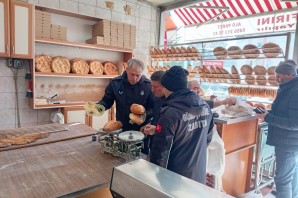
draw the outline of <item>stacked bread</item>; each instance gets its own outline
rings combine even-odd
[[[277,91],[276,89],[265,88],[249,87],[236,87],[232,86],[228,88],[228,91],[230,95],[241,96],[255,97],[270,98],[274,98],[276,97]]]
[[[123,62],[119,63],[118,67],[113,63],[109,61],[103,62],[103,65],[100,61],[96,60],[91,60],[87,61],[79,58],[76,58],[72,60],[70,60],[65,57],[59,56],[53,57],[53,58],[47,55],[37,55],[35,58],[35,70],[36,72],[40,72],[51,73],[51,72],[59,74],[66,74],[70,73],[79,74],[85,74],[104,75],[102,74],[109,75],[116,75],[121,74],[125,71],[127,67],[127,63]]]
[[[130,112],[129,116],[131,123],[137,124],[138,125],[142,124],[145,120],[145,115],[146,111],[144,107],[142,105],[136,104],[132,104],[130,108],[131,114]]]
[[[244,65],[241,67],[241,71],[245,76],[245,82],[250,85],[258,84],[259,85],[265,85],[270,84],[268,85],[276,86],[277,84],[275,76],[275,70],[276,66],[272,66],[266,69],[264,66],[260,65],[256,65],[255,67],[251,67],[250,65]]]
[[[239,59],[244,57],[246,59],[254,59],[258,58],[261,53],[265,57],[269,58],[273,58],[278,57],[281,53],[281,49],[279,45],[274,43],[269,42],[265,44],[260,48],[252,44],[248,44],[243,47],[242,49],[238,46],[231,46],[227,49],[221,46],[218,46],[213,49],[213,55],[218,59],[225,59],[229,57],[229,58],[234,59]],[[261,52],[260,50],[262,50],[262,53]]]
[[[150,55],[153,60],[161,61],[165,61],[184,60],[199,60],[201,57],[199,50],[196,47],[192,46],[193,47],[187,46],[175,47],[171,46],[166,49],[162,49],[157,47],[151,48],[150,53]]]

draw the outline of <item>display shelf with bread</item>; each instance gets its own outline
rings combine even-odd
[[[70,107],[83,107],[87,101],[98,101],[103,96],[105,88],[112,79],[122,74],[125,70],[127,66],[126,62],[133,57],[132,51],[135,42],[136,30],[134,26],[119,23],[85,15],[41,6],[35,6],[35,57],[31,65],[32,87],[33,97],[29,99],[29,104],[34,109]],[[115,45],[111,46],[111,41],[106,36],[102,43],[94,43],[96,44],[85,43],[88,39],[102,33],[105,34],[109,31],[106,27],[112,28],[111,24],[117,25],[117,37],[124,38]],[[126,40],[124,33],[128,32],[132,34]],[[125,45],[121,43],[122,42],[130,42]],[[123,34],[119,31],[123,29]],[[56,95],[54,99],[50,98]]]

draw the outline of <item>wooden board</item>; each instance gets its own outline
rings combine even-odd
[[[67,129],[67,128],[60,124],[54,123],[53,124],[49,124],[34,126],[32,126],[24,128],[19,128],[4,130],[0,130],[0,138],[11,137],[11,136],[20,135],[31,134],[47,132],[53,132],[66,131]]]
[[[9,130],[4,130],[0,131],[3,136],[4,131],[11,135],[16,134],[29,134],[41,132],[50,132],[50,134],[47,138],[41,139],[39,139],[31,143],[26,144],[22,145],[12,145],[8,147],[4,148],[0,148],[0,152],[2,151],[15,149],[27,147],[34,146],[42,144],[46,144],[54,142],[77,138],[81,137],[90,136],[90,140],[91,139],[91,135],[97,132],[93,129],[83,124],[79,123],[75,123],[71,124],[62,125],[58,124],[53,124],[41,125],[32,127],[15,129]],[[7,137],[7,135],[4,136]]]
[[[103,187],[108,186],[112,174],[112,170],[114,166],[124,163],[124,160],[114,157],[109,154],[104,154],[100,152],[100,144],[97,142],[92,142],[90,137],[85,137],[64,141],[31,147],[0,152],[0,181],[0,193],[1,197],[58,197],[86,189],[94,186]],[[78,130],[83,127],[74,127]],[[51,135],[61,134],[55,133]]]

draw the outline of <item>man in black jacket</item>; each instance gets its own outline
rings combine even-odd
[[[256,115],[268,123],[268,133],[267,144],[275,146],[276,164],[276,174],[275,179],[277,198],[298,198],[298,89],[297,64],[292,60],[286,60],[278,65],[276,69],[276,77],[279,87],[277,95],[272,105],[272,110],[269,112],[265,110],[265,113]]]
[[[139,131],[144,124],[148,123],[152,116],[152,111],[154,103],[154,96],[151,90],[151,84],[149,79],[142,75],[145,68],[143,62],[139,60],[135,59],[130,59],[127,64],[128,66],[125,72],[120,76],[113,79],[108,85],[105,90],[105,94],[102,99],[97,103],[103,106],[105,110],[111,108],[115,100],[116,104],[116,120],[121,121],[123,125],[123,131],[132,130]],[[145,106],[147,116],[144,123],[140,125],[134,124],[129,123],[130,106],[135,103]],[[143,153],[148,154],[148,151],[143,151]],[[145,143],[145,147],[149,147],[146,144],[146,140]]]
[[[159,165],[179,174],[199,182],[205,184],[206,166],[206,154],[207,144],[211,141],[213,124],[213,117],[210,108],[200,96],[187,89],[187,78],[188,72],[180,66],[173,66],[170,70],[166,71],[161,80],[161,84],[163,85],[163,92],[166,97],[166,101],[162,106],[156,127],[156,132],[153,138],[153,143],[150,155],[150,161],[155,164]]]

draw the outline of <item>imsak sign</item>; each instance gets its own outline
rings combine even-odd
[[[296,27],[296,24],[298,16],[298,12],[289,12],[285,13],[272,15],[261,16],[225,22],[215,23],[203,25],[198,27],[185,27],[184,41],[190,41],[204,39],[220,37],[224,37],[242,35],[249,34],[264,33],[273,32],[290,31],[294,31]]]

